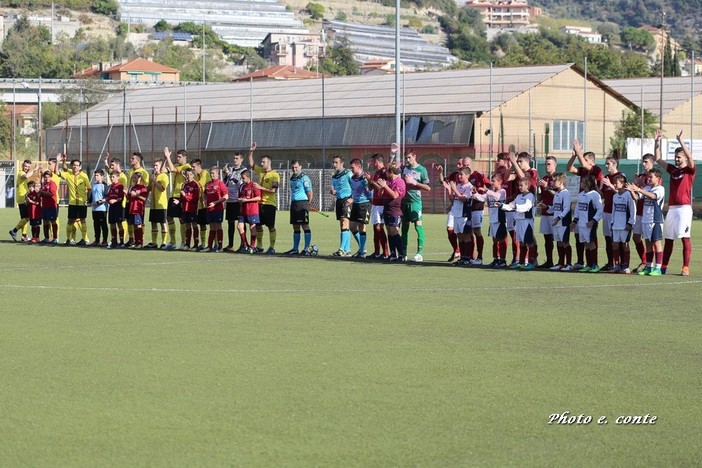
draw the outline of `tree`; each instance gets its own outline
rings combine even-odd
[[[655,39],[648,31],[638,28],[626,27],[621,31],[620,36],[621,40],[624,46],[638,50],[649,51],[655,46]]]
[[[119,4],[114,0],[93,0],[93,4],[91,10],[95,13],[103,15],[112,17],[116,15],[119,10]]]
[[[619,151],[622,158],[626,158],[626,138],[641,138],[641,115],[640,110],[634,111],[630,110],[622,112],[622,117],[616,127],[614,134],[610,139],[610,152]],[[654,136],[655,132],[658,127],[658,118],[647,110],[644,110],[644,138],[648,138]]]
[[[320,71],[333,75],[341,76],[350,75],[357,75],[359,72],[359,67],[354,57],[354,53],[350,46],[348,39],[342,38],[343,39],[332,48],[329,57],[324,57],[320,62]]]
[[[324,18],[324,14],[325,10],[324,6],[318,3],[311,2],[306,5],[305,10],[313,20],[320,20]]]
[[[153,26],[153,30],[156,32],[160,32],[169,31],[173,29],[171,25],[163,19],[161,19]]]

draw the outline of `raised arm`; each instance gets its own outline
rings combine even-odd
[[[248,162],[249,166],[253,171],[254,165],[255,167],[254,157],[254,153],[257,147],[256,142],[253,142],[248,153]]]
[[[682,139],[683,132],[682,129],[676,137],[677,140],[681,147],[683,151],[684,156],[687,158],[687,164],[690,168],[694,168],[695,167],[695,163],[693,157],[691,153]]]
[[[661,140],[663,135],[661,130],[659,128],[656,132],[654,140],[654,155],[657,164],[663,168],[666,172],[668,168],[668,163],[662,159],[661,150]]]

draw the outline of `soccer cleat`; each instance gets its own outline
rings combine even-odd
[[[159,247],[155,244],[150,242],[145,246],[143,247],[146,249],[155,249]]]
[[[563,267],[558,271],[565,272],[571,272],[573,271],[573,267],[571,265],[567,265]]]
[[[407,256],[398,256],[395,261],[399,263],[406,263],[408,259],[407,260]]]
[[[550,261],[546,261],[546,262],[538,266],[537,268],[542,269],[550,269],[554,266],[553,262]]]
[[[482,259],[478,258],[479,259],[469,259],[470,266],[471,265],[475,266],[479,266],[483,265],[483,263]]]
[[[82,239],[75,245],[80,246],[87,246],[87,244],[86,240]]]
[[[646,266],[647,265],[643,262],[636,267],[636,268],[632,270],[633,273],[637,273],[643,270]]]
[[[109,244],[108,244],[106,248],[109,249],[113,249],[113,245],[115,245],[111,243]]]
[[[203,245],[198,245],[197,247],[197,251],[204,251],[207,247]]]
[[[265,250],[261,247],[257,247],[253,248],[256,254],[257,253],[263,253],[264,251]]]
[[[613,265],[607,264],[601,268],[600,267],[600,271],[605,272],[610,272],[612,271],[614,267],[612,266]]]
[[[447,261],[449,262],[453,262],[459,259],[460,259],[460,253],[458,252],[453,252]]]
[[[332,253],[333,256],[342,257],[346,256],[346,252],[344,250],[340,249]]]
[[[10,230],[9,233],[14,242],[18,242],[17,236],[15,231],[14,230]]]
[[[668,274],[667,273],[668,268],[667,267],[663,268],[664,267],[660,268],[661,272],[662,275]]]
[[[523,265],[521,269],[525,271],[530,271],[535,269],[535,267],[532,263],[528,263],[524,265]]]
[[[620,272],[621,271],[621,267],[618,265],[616,265],[612,267],[612,269],[608,272],[611,273],[615,273],[615,274]],[[601,271],[603,271],[602,269]]]
[[[300,252],[299,251],[294,249],[290,249],[283,254],[288,255],[299,255]]]
[[[395,262],[397,260],[397,256],[396,256],[393,254],[392,254],[386,258],[386,261],[391,262]]]
[[[577,264],[572,265],[572,270],[574,271],[578,271],[582,269],[584,265],[579,263],[575,263]]]
[[[662,272],[660,268],[654,268],[650,270],[649,276],[662,276]]]
[[[235,252],[236,253],[248,253],[248,247],[242,244]]]
[[[233,247],[231,246],[227,246],[222,249],[222,252],[233,252]]]
[[[273,247],[269,247],[265,253],[267,255],[274,255],[276,253]]]
[[[601,271],[601,269],[598,265],[594,265],[594,266],[590,268],[589,273],[597,273]]]
[[[58,239],[52,239],[54,240],[50,241],[50,244],[57,245],[58,245],[59,242]]]
[[[642,270],[638,271],[638,275],[645,276],[643,275],[647,276],[649,275],[652,269],[652,268],[647,266]]]
[[[161,250],[167,250],[168,248],[168,244],[164,244],[166,243],[162,244],[161,244],[159,248]]]
[[[193,246],[193,247],[189,249],[189,251],[194,252],[198,252],[200,250],[200,246]]]
[[[575,270],[582,273],[589,273],[591,269],[591,267],[586,265],[578,270]]]
[[[308,250],[304,250],[299,254],[302,256],[312,256],[312,253]]]
[[[212,252],[212,249],[208,247],[204,247],[206,248],[199,250],[201,249],[197,249],[201,252],[205,253]]]
[[[94,242],[88,245],[88,247],[98,247],[100,245],[98,241],[94,241]]]
[[[563,267],[560,265],[554,265],[549,268],[550,271],[558,271],[562,270]]]
[[[689,276],[690,274],[689,267],[687,266],[683,266],[681,271],[680,276]]]
[[[183,243],[181,243],[179,249],[182,250],[189,250],[189,247],[188,249],[184,249],[186,248],[186,245]]]
[[[522,265],[521,264],[517,262],[517,263],[510,264],[508,268],[511,270],[514,270],[521,269]]]
[[[212,248],[212,252],[214,253],[217,253],[221,251],[219,246],[215,246]]]
[[[133,248],[137,250],[139,250],[143,248],[143,245],[139,243],[135,244],[134,244]]]
[[[414,262],[423,262],[423,257],[421,253],[417,253],[413,258]]]
[[[41,240],[42,245],[43,244],[46,244],[50,242],[48,238],[45,238]]]
[[[619,269],[618,273],[621,274],[630,274],[632,273],[631,269],[627,268],[622,268],[624,269]]]
[[[374,260],[378,260],[383,258],[382,254],[378,253],[374,253],[368,257],[369,259]]]

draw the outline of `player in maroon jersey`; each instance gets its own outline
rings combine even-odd
[[[633,228],[633,240],[638,254],[640,258],[640,262],[637,268],[632,271],[636,273],[645,268],[647,261],[645,244],[642,238],[642,216],[644,205],[644,198],[639,196],[636,202],[636,222]],[[655,155],[648,153],[643,155],[641,163],[644,172],[635,175],[634,183],[637,187],[642,188],[648,185],[648,171],[653,168],[655,161]]]
[[[513,165],[510,158],[510,153],[506,152],[502,152],[497,155],[497,164],[495,170],[495,174],[502,176],[502,187],[505,191],[505,201],[508,203],[514,200],[518,192],[516,190],[516,177],[514,180],[514,184],[508,181],[509,178],[513,171]],[[516,240],[514,212],[505,212],[505,223],[507,231],[510,235],[512,244],[512,250],[513,258],[511,264],[517,263],[519,256],[519,245]]]
[[[386,259],[389,255],[388,239],[384,229],[384,218],[383,214],[385,202],[385,194],[379,182],[381,180],[387,180],[387,172],[383,155],[376,153],[371,156],[370,165],[375,171],[372,176],[366,176],[373,193],[371,201],[371,222],[373,226],[374,234],[374,253],[368,258],[373,259]]]
[[[454,224],[455,222],[454,217],[450,209],[449,210],[447,217],[446,227],[448,239],[453,250],[448,262],[453,262],[461,257],[457,239],[457,235],[454,231]],[[464,168],[464,162],[466,158],[458,158],[456,165],[456,170],[452,172],[445,178],[444,167],[438,164],[435,168],[439,180],[445,182],[447,187],[452,181],[454,184],[458,183],[458,176]],[[451,196],[451,192],[447,189],[447,196]]]
[[[240,188],[238,198],[241,205],[237,227],[241,238],[242,245],[246,246],[245,252],[252,254],[256,252],[256,245],[257,241],[256,228],[260,221],[259,203],[262,198],[261,191],[251,179],[251,174],[250,170],[244,170],[241,174],[241,178],[242,184]],[[249,225],[250,239],[249,243],[246,239],[246,233],[245,226]]]
[[[195,173],[190,167],[182,171],[186,181],[181,190],[181,197],[178,199],[174,199],[174,203],[182,204],[182,214],[181,223],[186,226],[186,233],[184,245],[181,250],[188,250],[197,251],[200,244],[198,222],[198,212],[200,196],[200,185],[195,179]],[[192,249],[190,246],[191,237],[193,241]]]
[[[483,215],[485,202],[473,197],[471,203],[471,208],[472,244],[475,248],[476,254],[470,263],[473,265],[483,265],[483,259],[484,239],[482,233]],[[477,169],[473,171],[473,160],[467,156],[464,160],[464,167],[468,168],[472,171],[469,176],[469,181],[473,188],[473,193],[485,194],[491,186],[491,182],[488,176]],[[473,256],[471,251],[471,258]]]
[[[389,243],[390,254],[387,259],[388,261],[407,262],[406,250],[400,236],[400,228],[402,221],[402,199],[406,192],[406,185],[401,175],[403,169],[394,162],[388,166],[387,173],[388,179],[378,181],[385,193],[384,221],[387,231],[387,235]]]
[[[135,242],[132,248],[139,249],[143,248],[143,236],[144,238],[143,228],[145,213],[145,206],[148,195],[148,188],[142,182],[142,172],[134,172],[131,181],[132,184],[126,194],[128,202],[128,225],[133,226],[134,230]]]
[[[123,223],[124,219],[124,211],[123,202],[125,195],[125,188],[119,181],[121,173],[118,170],[110,174],[111,185],[109,185],[108,192],[106,197],[108,205],[108,222],[110,226],[111,242],[107,247],[109,249],[124,247],[124,236],[125,232]]]
[[[44,235],[43,243],[58,243],[57,239],[58,235],[58,187],[52,178],[53,172],[49,170],[42,173],[43,182],[40,188],[42,216]]]
[[[211,167],[210,172],[212,180],[206,184],[205,191],[205,203],[207,220],[210,227],[207,247],[205,251],[217,252],[222,250],[223,236],[222,224],[224,213],[224,207],[228,197],[228,188],[220,178],[220,169],[217,167]]]
[[[681,276],[688,276],[692,247],[690,236],[692,221],[692,189],[696,173],[696,166],[692,155],[683,140],[682,129],[676,138],[680,146],[675,149],[674,164],[669,164],[661,158],[660,141],[663,133],[657,131],[655,139],[656,143],[654,152],[657,162],[670,176],[668,211],[665,220],[665,240],[662,266],[661,270],[665,275],[673,250],[675,238],[680,238],[683,245],[683,264],[681,272]]]
[[[617,259],[613,256],[612,233],[613,199],[617,191],[614,185],[614,181],[617,176],[623,176],[626,184],[626,176],[618,170],[619,158],[618,151],[605,159],[605,167],[608,173],[602,179],[601,191],[604,205],[602,223],[606,246],[607,264],[601,268],[601,272],[618,271]]]
[[[544,248],[546,256],[546,261],[537,267],[547,269],[549,269],[554,266],[553,260],[554,240],[553,214],[547,210],[553,205],[554,196],[557,190],[555,184],[554,175],[556,174],[557,164],[556,158],[552,156],[547,156],[545,160],[545,167],[546,173],[543,178],[538,180],[539,197],[541,208],[540,224],[539,231],[544,237]]]
[[[27,241],[30,243],[38,243],[39,241],[40,227],[42,222],[41,207],[41,196],[39,192],[40,186],[34,181],[28,181],[28,191],[25,199],[27,207],[29,222],[31,230],[31,238]]]
[[[512,202],[521,191],[519,187],[519,182],[523,177],[529,182],[529,192],[533,194],[535,200],[538,190],[537,186],[538,182],[538,173],[536,169],[531,167],[531,155],[527,152],[521,152],[517,155],[511,152],[507,154],[512,164],[513,171],[508,176],[509,185],[511,185],[512,198],[508,197],[508,202]],[[519,252],[517,259],[523,257],[522,253],[518,250],[528,246],[530,251],[524,253],[529,261],[536,261],[538,256],[538,247],[535,241],[531,243],[520,243],[516,241],[516,221],[514,224],[515,228],[511,232],[513,243],[513,252]],[[512,265],[520,262],[513,260]]]

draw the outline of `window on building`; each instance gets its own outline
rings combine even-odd
[[[553,151],[568,151],[572,149],[572,142],[575,138],[582,142],[584,134],[584,122],[580,121],[569,121],[557,120],[553,122],[553,140]]]

